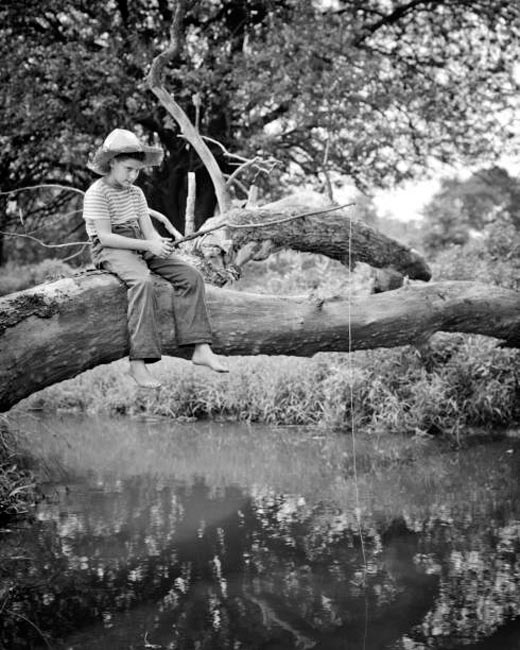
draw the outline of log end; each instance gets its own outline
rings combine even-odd
[[[429,266],[423,257],[418,251],[411,249],[410,252],[410,261],[402,268],[403,274],[414,280],[419,280],[427,282],[431,280],[432,276],[432,272]]]

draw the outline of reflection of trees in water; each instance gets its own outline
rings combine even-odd
[[[431,648],[433,639],[439,647],[453,647],[462,640],[475,643],[487,637],[500,627],[510,623],[520,610],[520,520],[509,520],[506,512],[499,507],[493,519],[486,520],[482,512],[473,513],[468,506],[458,511],[452,511],[441,520],[433,517],[425,523],[421,557],[424,564],[436,565],[441,581],[441,591],[433,607],[414,636],[415,640]],[[517,646],[497,645],[496,648],[508,649]]]
[[[499,584],[508,569],[515,568],[520,532],[500,517],[490,529],[468,512],[460,525],[452,519],[407,522],[399,519],[380,527],[373,520],[363,533],[366,567],[355,523],[324,506],[309,508],[303,501],[275,495],[248,497],[235,487],[212,491],[202,482],[176,487],[140,477],[101,489],[83,507],[74,492],[64,497],[23,539],[23,558],[0,569],[2,577],[16,571],[16,586],[5,607],[27,617],[55,639],[67,637],[67,648],[92,648],[94,632],[116,649],[141,643],[146,632],[150,642],[165,648],[260,648],[272,650],[297,647],[334,648],[382,648],[408,633],[420,646],[438,638],[438,647],[467,631],[465,620],[477,616],[484,601],[489,608],[519,605],[518,578]],[[3,621],[3,640],[7,648],[38,646],[38,634],[21,619],[6,616]],[[482,622],[482,632],[493,632],[492,616]],[[441,574],[440,591],[437,576],[424,572],[426,566]]]

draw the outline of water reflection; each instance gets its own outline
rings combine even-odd
[[[519,648],[517,615],[520,604],[518,450],[511,444],[496,444],[456,453],[411,455],[399,466],[381,470],[369,460],[379,453],[373,441],[357,448],[364,471],[353,484],[350,440],[295,429],[275,431],[217,425],[175,427],[158,423],[100,421],[63,418],[58,421],[23,422],[29,445],[41,455],[49,477],[48,495],[32,526],[3,533],[1,578],[4,589],[1,638],[6,648],[55,648],[75,650],[91,648],[245,649],[288,650],[295,648],[342,649],[503,648]]]

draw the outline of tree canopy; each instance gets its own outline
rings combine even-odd
[[[219,142],[227,151],[249,158],[258,155],[279,160],[276,170],[267,177],[252,166],[248,171],[269,197],[281,193],[286,182],[324,183],[327,171],[348,175],[362,188],[388,185],[419,174],[433,157],[446,161],[492,157],[514,143],[509,123],[518,87],[514,73],[519,50],[520,12],[516,1],[382,0],[335,2],[200,0],[187,6],[183,22],[184,41],[164,83],[204,136]],[[198,172],[197,220],[202,221],[213,213],[214,197],[207,174],[171,119],[146,89],[144,80],[153,58],[167,46],[173,6],[166,0],[111,0],[107,1],[7,0],[0,9],[1,89],[0,129],[3,154],[0,163],[1,190],[7,191],[34,184],[57,182],[85,189],[91,179],[84,165],[89,152],[116,125],[140,131],[144,137],[162,143],[167,153],[163,168],[143,179],[152,204],[181,226],[186,194],[186,171]],[[233,161],[219,144],[209,141],[224,172],[231,172]],[[25,197],[29,212],[37,199]],[[237,198],[245,196],[238,185]]]
[[[442,179],[438,190],[424,209],[425,222],[423,228],[422,244],[430,252],[434,252],[453,244],[460,245],[467,243],[470,239],[472,232],[482,233],[485,228],[499,219],[512,225],[516,231],[520,230],[520,181],[509,174],[507,170],[495,165],[477,170],[467,178],[447,177]]]

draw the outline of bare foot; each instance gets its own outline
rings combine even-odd
[[[219,373],[228,373],[230,368],[213,352],[209,344],[200,344],[195,346],[192,359],[192,364],[205,366]]]
[[[141,388],[153,389],[157,389],[161,387],[161,385],[149,372],[144,362],[140,360],[132,360],[130,364],[129,374]]]

